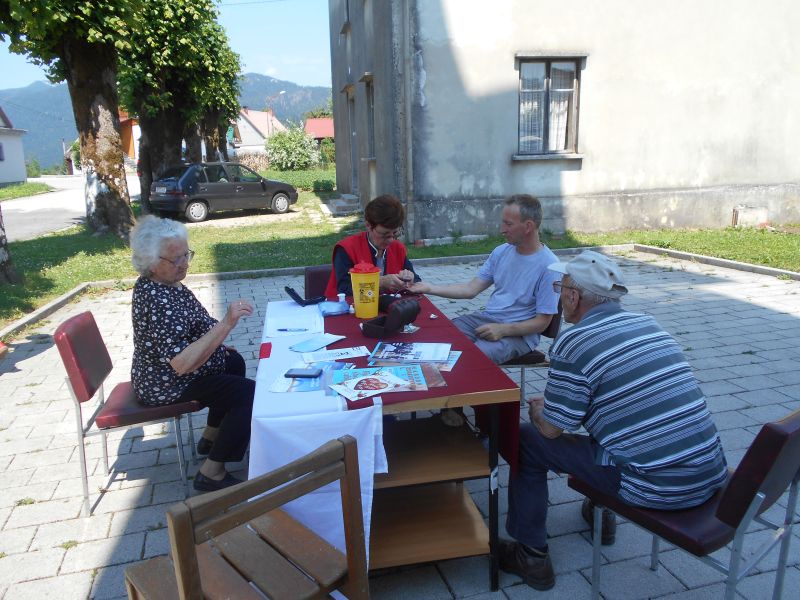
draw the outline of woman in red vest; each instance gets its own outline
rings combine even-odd
[[[349,271],[356,263],[367,262],[375,265],[381,269],[380,284],[381,291],[392,291],[404,289],[414,282],[420,280],[407,256],[406,246],[397,239],[403,234],[402,227],[405,213],[402,203],[393,195],[381,195],[368,203],[364,211],[366,231],[352,235],[338,242],[334,248],[332,257],[333,269],[324,295],[333,299],[339,292],[352,297],[352,287]]]

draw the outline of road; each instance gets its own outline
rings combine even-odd
[[[8,241],[13,242],[31,239],[85,222],[84,179],[82,175],[73,176],[46,176],[38,178],[29,178],[28,182],[40,182],[49,185],[54,191],[43,194],[4,201],[2,205],[3,218]],[[128,175],[127,180],[131,197],[139,195],[139,179],[134,175]]]

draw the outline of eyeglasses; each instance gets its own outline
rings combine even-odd
[[[569,289],[578,290],[578,287],[564,285],[561,281],[556,281],[558,282],[553,282],[553,289],[556,293],[560,294],[562,289]]]
[[[379,232],[376,227],[373,227],[372,230],[376,237],[384,240],[388,240],[392,239],[396,240],[401,238],[403,236],[404,232],[403,228],[400,228],[393,231]]]
[[[196,253],[190,249],[185,254],[181,255],[175,259],[170,259],[162,256],[158,257],[176,266],[184,263],[189,264]]]

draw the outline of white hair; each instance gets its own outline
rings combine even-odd
[[[170,240],[179,240],[188,241],[188,233],[184,224],[171,219],[162,219],[150,214],[139,219],[136,225],[131,231],[129,239],[132,253],[131,259],[134,268],[140,275],[148,276],[158,261],[165,243]]]

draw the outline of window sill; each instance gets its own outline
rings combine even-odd
[[[582,160],[585,155],[578,153],[561,153],[563,154],[554,153],[552,154],[515,154],[511,156],[511,160],[515,162],[536,161],[570,160]]]

